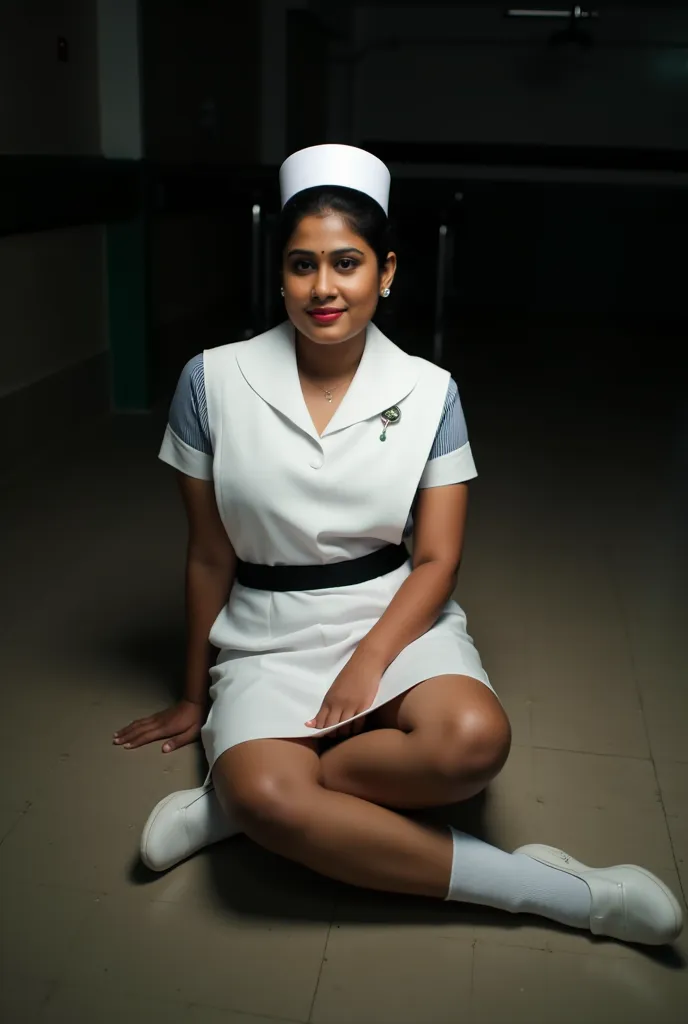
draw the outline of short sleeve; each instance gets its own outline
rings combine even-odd
[[[199,479],[213,480],[213,455],[209,432],[204,373],[203,355],[199,354],[189,361],[182,370],[170,408],[168,422],[159,454],[160,459],[186,475]]]
[[[419,489],[465,482],[476,477],[477,473],[468,438],[466,424],[456,382],[450,379],[440,421],[425,469],[419,484]]]

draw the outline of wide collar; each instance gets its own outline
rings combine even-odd
[[[326,436],[359,422],[377,416],[406,397],[413,390],[418,378],[418,362],[398,348],[372,322],[367,329],[365,349],[355,376],[322,436]],[[295,352],[294,328],[289,320],[274,329],[236,346],[236,358],[242,374],[252,389],[263,399],[308,435],[320,441],[305,403],[298,375]]]

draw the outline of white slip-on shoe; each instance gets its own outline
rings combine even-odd
[[[683,927],[683,911],[670,889],[650,871],[634,865],[620,865],[598,869],[588,867],[557,848],[539,844],[533,844],[519,847],[514,853],[528,856],[541,863],[578,877],[588,885],[591,895],[590,931],[596,935],[603,935],[627,942],[659,945],[671,943],[677,939]]]
[[[141,837],[140,854],[143,863],[151,870],[161,872],[167,870],[206,846],[240,833],[241,829],[230,821],[223,812],[212,785],[176,792],[166,797],[157,804],[148,818]]]

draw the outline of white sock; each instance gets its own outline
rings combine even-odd
[[[207,843],[210,844],[240,833],[243,829],[231,816],[227,816],[223,810],[218,799],[213,786],[209,785],[204,787],[203,795],[199,795],[187,809],[187,818],[193,820],[195,825],[200,828],[207,837]]]
[[[545,917],[570,927],[589,929],[590,925],[591,895],[587,883],[581,879],[540,863],[524,854],[508,854],[474,837],[451,828],[453,843],[453,858],[448,900],[484,905],[513,913],[528,913]]]

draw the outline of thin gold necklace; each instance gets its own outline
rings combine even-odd
[[[338,384],[330,388],[323,388],[319,385],[316,385],[323,393],[327,401],[331,403],[333,399],[333,392],[337,390],[342,384]]]
[[[324,388],[320,385],[306,378],[305,379],[324,394],[326,400],[331,403],[333,400],[333,393],[341,387],[345,383],[351,383],[355,374],[355,372],[347,381],[341,382],[329,388]]]

